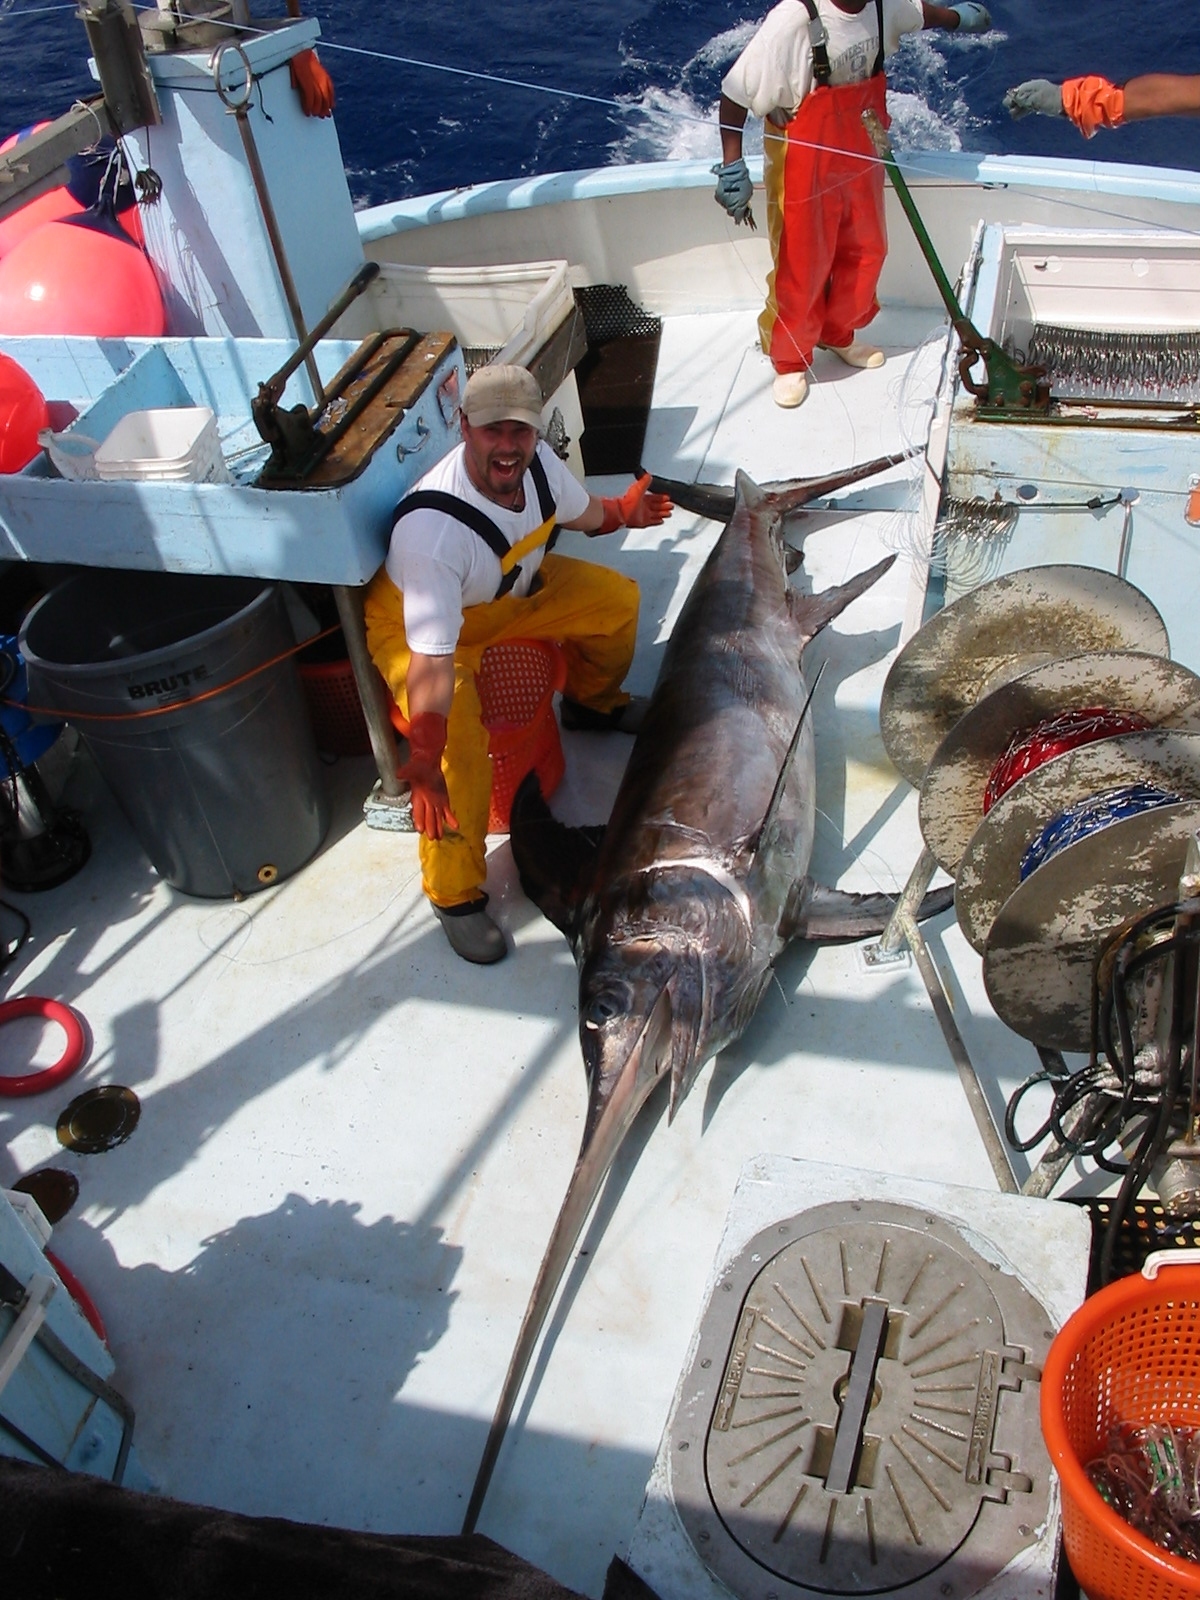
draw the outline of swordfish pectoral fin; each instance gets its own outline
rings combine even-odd
[[[807,644],[832,620],[883,576],[895,562],[897,556],[893,553],[872,567],[858,574],[846,583],[817,595],[803,595],[789,589],[788,601],[793,617],[801,631],[803,643]]]
[[[554,817],[541,792],[536,773],[530,771],[517,790],[510,810],[510,843],[523,890],[531,901],[574,943],[580,903],[594,863],[604,829],[569,828]]]
[[[474,1483],[462,1530],[464,1535],[474,1531],[514,1406],[539,1336],[579,1238],[625,1136],[670,1061],[672,1041],[672,1003],[666,987],[660,993],[623,1066],[600,1094],[593,1092],[582,1147],[542,1261],[520,1329]]]
[[[895,909],[896,897],[880,893],[858,894],[816,885],[810,886],[805,880],[794,893],[796,909],[785,916],[781,930],[787,939],[798,938],[813,942],[851,941],[881,935]],[[928,891],[916,912],[918,921],[940,914],[951,907],[954,901],[954,885],[950,884]]]

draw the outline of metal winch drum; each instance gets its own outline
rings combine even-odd
[[[987,582],[935,614],[900,652],[887,675],[881,699],[880,724],[884,745],[893,763],[914,786],[920,786],[928,765],[944,738],[982,697],[1005,682],[1052,660],[1082,652],[1134,650],[1164,657],[1169,655],[1167,632],[1158,611],[1140,590],[1114,574],[1082,566],[1053,565],[1022,569]]]
[[[947,1218],[910,1205],[865,1199],[827,1204],[769,1226],[752,1239],[722,1274],[705,1314],[668,1437],[672,1495],[678,1517],[701,1560],[734,1594],[747,1600],[781,1600],[790,1595],[856,1596],[901,1594],[908,1600],[963,1600],[978,1592],[1043,1535],[1050,1512],[1050,1467],[1039,1429],[1039,1369],[1053,1334],[1049,1313],[1001,1260],[981,1253]]]

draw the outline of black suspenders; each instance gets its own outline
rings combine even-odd
[[[822,88],[830,85],[831,71],[827,47],[828,38],[825,26],[817,11],[815,0],[801,0],[809,14],[809,33],[815,83]],[[884,70],[884,42],[882,0],[875,0],[875,5],[878,33],[878,45],[876,57],[871,76],[876,76]]]
[[[496,523],[478,507],[445,491],[437,490],[416,490],[396,505],[392,520],[393,527],[402,516],[419,509],[434,509],[453,518],[473,531],[502,562],[512,548]],[[529,473],[533,481],[543,523],[555,514],[556,506],[543,465],[536,453],[530,464]],[[520,576],[521,566],[517,565],[502,576],[495,598],[499,598],[511,591]]]

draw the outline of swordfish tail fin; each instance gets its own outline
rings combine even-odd
[[[595,1084],[581,1149],[528,1303],[485,1445],[462,1528],[463,1535],[474,1532],[513,1410],[544,1323],[584,1226],[626,1134],[671,1058],[671,1000],[663,989],[621,1071],[605,1087]]]
[[[782,516],[812,501],[829,495],[879,473],[920,452],[922,446],[895,454],[882,455],[867,462],[817,477],[774,481],[758,486],[776,513]],[[689,483],[655,474],[651,486],[652,492],[668,494],[678,508],[726,524],[734,514],[735,490],[730,486],[705,482]]]

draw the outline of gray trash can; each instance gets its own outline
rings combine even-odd
[[[293,657],[256,671],[295,643],[279,587],[253,579],[99,570],[73,576],[44,597],[29,614],[20,633],[20,649],[27,665],[30,705],[55,708],[74,724],[159,874],[177,889],[202,897],[227,897],[264,887],[298,869],[318,849],[329,823],[326,787]]]

